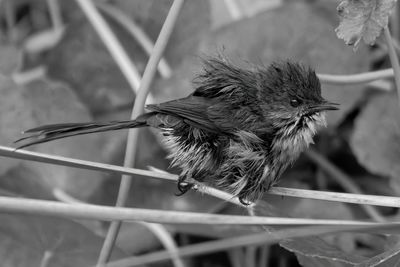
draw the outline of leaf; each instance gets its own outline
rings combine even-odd
[[[4,267],[25,266],[56,266],[60,267],[91,266],[97,263],[98,253],[103,245],[103,239],[77,223],[68,220],[42,216],[5,214],[0,214],[0,258]],[[116,247],[113,250],[112,259],[118,259],[123,257],[124,253]],[[47,265],[40,264],[47,260]]]
[[[297,2],[283,5],[283,7],[263,13],[252,18],[236,22],[210,33],[201,43],[199,54],[215,54],[220,51],[237,64],[248,66],[245,62],[267,65],[276,60],[284,60],[288,59],[300,61],[313,67],[320,73],[341,74],[359,73],[368,70],[369,58],[366,48],[361,50],[357,53],[343,49],[342,43],[332,34],[331,30],[335,22],[330,20],[321,7],[315,8],[311,5]],[[340,103],[340,111],[328,112],[328,124],[337,124],[352,108],[362,95],[363,87],[358,85],[342,86],[322,85],[322,95],[330,101]]]
[[[10,169],[2,175],[0,177],[0,188],[21,196],[32,198],[48,199],[52,199],[54,198],[49,189],[48,185],[42,181],[42,176],[38,172],[20,162],[15,168]]]
[[[193,56],[203,35],[209,30],[211,24],[210,3],[206,0],[191,0],[185,2],[180,12],[164,54],[168,62],[172,67],[176,67],[181,63],[185,56]],[[132,18],[146,33],[152,40],[156,40],[167,15],[172,4],[173,0],[148,0],[144,1],[138,0],[130,1],[120,0],[116,0],[115,3],[121,10],[132,16]]]
[[[309,237],[300,239],[280,241],[280,245],[290,251],[296,254],[300,263],[304,266],[316,266],[352,266],[357,263],[361,262],[367,259],[364,257],[355,255],[355,254],[346,253],[341,250],[335,246],[329,244],[320,238],[318,237]]]
[[[117,108],[122,106],[131,105],[134,100],[134,94],[128,83],[96,32],[88,21],[84,18],[80,18],[71,22],[67,27],[65,33],[58,44],[45,55],[44,63],[47,67],[49,77],[53,79],[65,82],[73,89],[80,99],[89,109],[93,113],[103,113]],[[147,57],[143,51],[130,35],[116,23],[109,21],[110,25],[120,41],[127,50],[139,71],[143,70]]]
[[[399,180],[400,166],[399,160],[400,156],[400,121],[399,117],[400,111],[396,96],[392,94],[383,94],[372,97],[355,121],[354,130],[350,140],[350,144],[355,155],[360,164],[373,173],[388,176],[397,181]]]
[[[66,122],[90,121],[91,117],[86,109],[79,101],[71,89],[59,83],[55,83],[44,80],[30,83],[24,86],[16,85],[10,78],[0,75],[0,119],[0,144],[10,146],[16,146],[12,142],[21,137],[21,131],[43,124]],[[66,167],[40,164],[32,162],[1,159],[0,164],[2,174],[6,173],[12,177],[20,177],[26,175],[30,178],[39,177],[41,185],[49,190],[57,187],[80,199],[85,200],[92,194],[102,182],[104,174]],[[102,157],[99,136],[94,135],[86,137],[71,138],[29,148],[37,151],[95,161],[102,161]],[[21,184],[9,186],[22,189],[23,179],[17,179],[13,182]],[[29,170],[33,171],[32,177],[28,175]]]
[[[93,113],[105,113],[121,107],[133,105],[134,95],[128,83],[96,32],[86,18],[78,18],[70,22],[62,39],[46,56],[45,63],[51,78],[67,82],[76,92],[81,99]],[[205,0],[199,1],[186,1],[178,17],[176,25],[164,54],[169,64],[173,67],[179,64],[185,55],[194,53],[198,45],[200,36],[209,28],[209,3]],[[172,1],[152,1],[116,1],[115,5],[134,20],[151,39],[155,41],[164,22]],[[106,20],[134,63],[139,72],[142,73],[148,60],[148,55],[133,37],[118,23],[104,14]]]
[[[19,61],[20,56],[18,51],[15,47],[9,46],[2,46],[4,45],[0,46],[0,73],[4,75],[9,75],[17,69]]]
[[[388,26],[388,18],[397,0],[344,0],[338,5],[337,10],[341,20],[340,24],[335,30],[339,39],[343,39],[347,45],[353,45],[355,49],[356,49],[361,39],[367,44],[371,45],[375,43],[376,38],[379,36],[382,29]]]
[[[399,262],[400,244],[400,243],[398,243],[393,245],[393,246],[382,253],[375,256],[358,264],[357,267],[373,267],[377,266],[382,267],[396,266]]]

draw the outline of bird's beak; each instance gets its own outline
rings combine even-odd
[[[331,102],[325,101],[324,101],[319,104],[311,106],[308,108],[307,113],[313,113],[330,110],[338,110],[339,108],[337,107],[339,104]]]

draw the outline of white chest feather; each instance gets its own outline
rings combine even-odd
[[[326,126],[326,122],[324,113],[318,113],[309,118],[304,118],[304,125],[300,128],[297,127],[300,120],[288,127],[283,130],[280,134],[275,140],[272,150],[277,158],[278,162],[285,162],[288,164],[293,162],[299,155],[303,151],[313,142],[313,138],[317,131],[320,126]]]
[[[208,148],[207,143],[202,143],[198,142],[192,143],[184,142],[178,137],[171,134],[171,130],[166,129],[164,132],[165,137],[164,142],[168,148],[169,154],[168,158],[172,160],[170,165],[180,167],[182,170],[182,175],[186,175],[191,176],[193,170],[199,170],[206,169],[207,165],[212,165],[212,154],[209,147]]]

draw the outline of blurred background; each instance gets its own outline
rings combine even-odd
[[[22,130],[49,123],[122,120],[130,117],[135,94],[95,30],[75,1],[37,0],[2,0],[0,6],[0,145],[13,146],[13,141],[21,137]],[[222,54],[238,65],[260,64],[267,65],[275,60],[290,59],[311,65],[318,73],[335,74],[353,74],[390,67],[386,46],[380,37],[374,46],[360,45],[356,51],[337,38],[334,30],[340,22],[335,9],[339,1],[247,0],[211,1],[205,0],[187,0],[182,9],[151,88],[151,98],[148,102],[160,102],[188,95],[193,90],[192,81],[201,68],[201,57]],[[340,168],[363,193],[398,196],[400,192],[398,159],[400,151],[398,139],[400,132],[398,107],[391,80],[383,80],[367,85],[323,85],[323,97],[341,104],[341,111],[328,113],[328,127],[319,134],[313,147],[320,157]],[[69,196],[84,202],[114,206],[120,182],[117,175],[1,158],[0,163],[0,191],[2,195],[64,200]],[[385,246],[395,243],[392,239],[375,235],[353,234],[337,234],[326,238],[283,242],[279,245],[253,246],[184,259],[188,266],[301,266],[348,266],[307,254],[305,249],[315,252],[321,246],[333,247],[342,253],[367,258],[382,252]],[[17,216],[0,215],[0,251],[0,255],[13,266],[35,266],[27,264],[41,258],[36,249],[39,238],[51,244],[52,235],[67,236],[81,247],[80,257],[88,257],[84,264],[95,262],[108,224],[90,221],[78,222],[82,227],[71,226],[69,220]],[[171,5],[171,0],[112,0],[94,2],[131,58],[139,73],[143,73],[149,55]],[[155,209],[246,215],[246,211],[206,195],[191,192],[176,198],[176,185],[172,182],[134,176],[128,206]],[[75,137],[28,148],[34,151],[111,164],[122,165],[125,151],[127,130]],[[265,208],[259,213],[265,215],[335,219],[368,219],[369,215],[357,206],[304,199],[275,197],[265,194]],[[335,179],[309,155],[304,155],[283,175],[280,186],[298,188],[349,192],[347,185]],[[167,225],[168,229],[181,245],[263,231],[259,227]],[[157,238],[141,224],[123,224],[117,243],[117,257],[145,253],[163,248]],[[165,149],[160,143],[161,137],[152,129],[142,129],[139,139],[139,145],[135,167],[146,169],[150,166],[171,172],[178,171],[170,168]],[[392,20],[392,33],[395,39],[400,33],[395,11]],[[379,209],[383,216],[398,216],[397,209]],[[45,232],[32,230],[31,225],[47,228]],[[60,264],[69,261],[58,253]],[[168,261],[153,266],[172,266]],[[54,230],[55,224],[63,226]]]

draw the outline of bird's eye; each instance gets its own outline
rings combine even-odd
[[[290,99],[290,105],[293,107],[298,107],[300,104],[300,100],[296,99],[292,99],[291,101]]]

